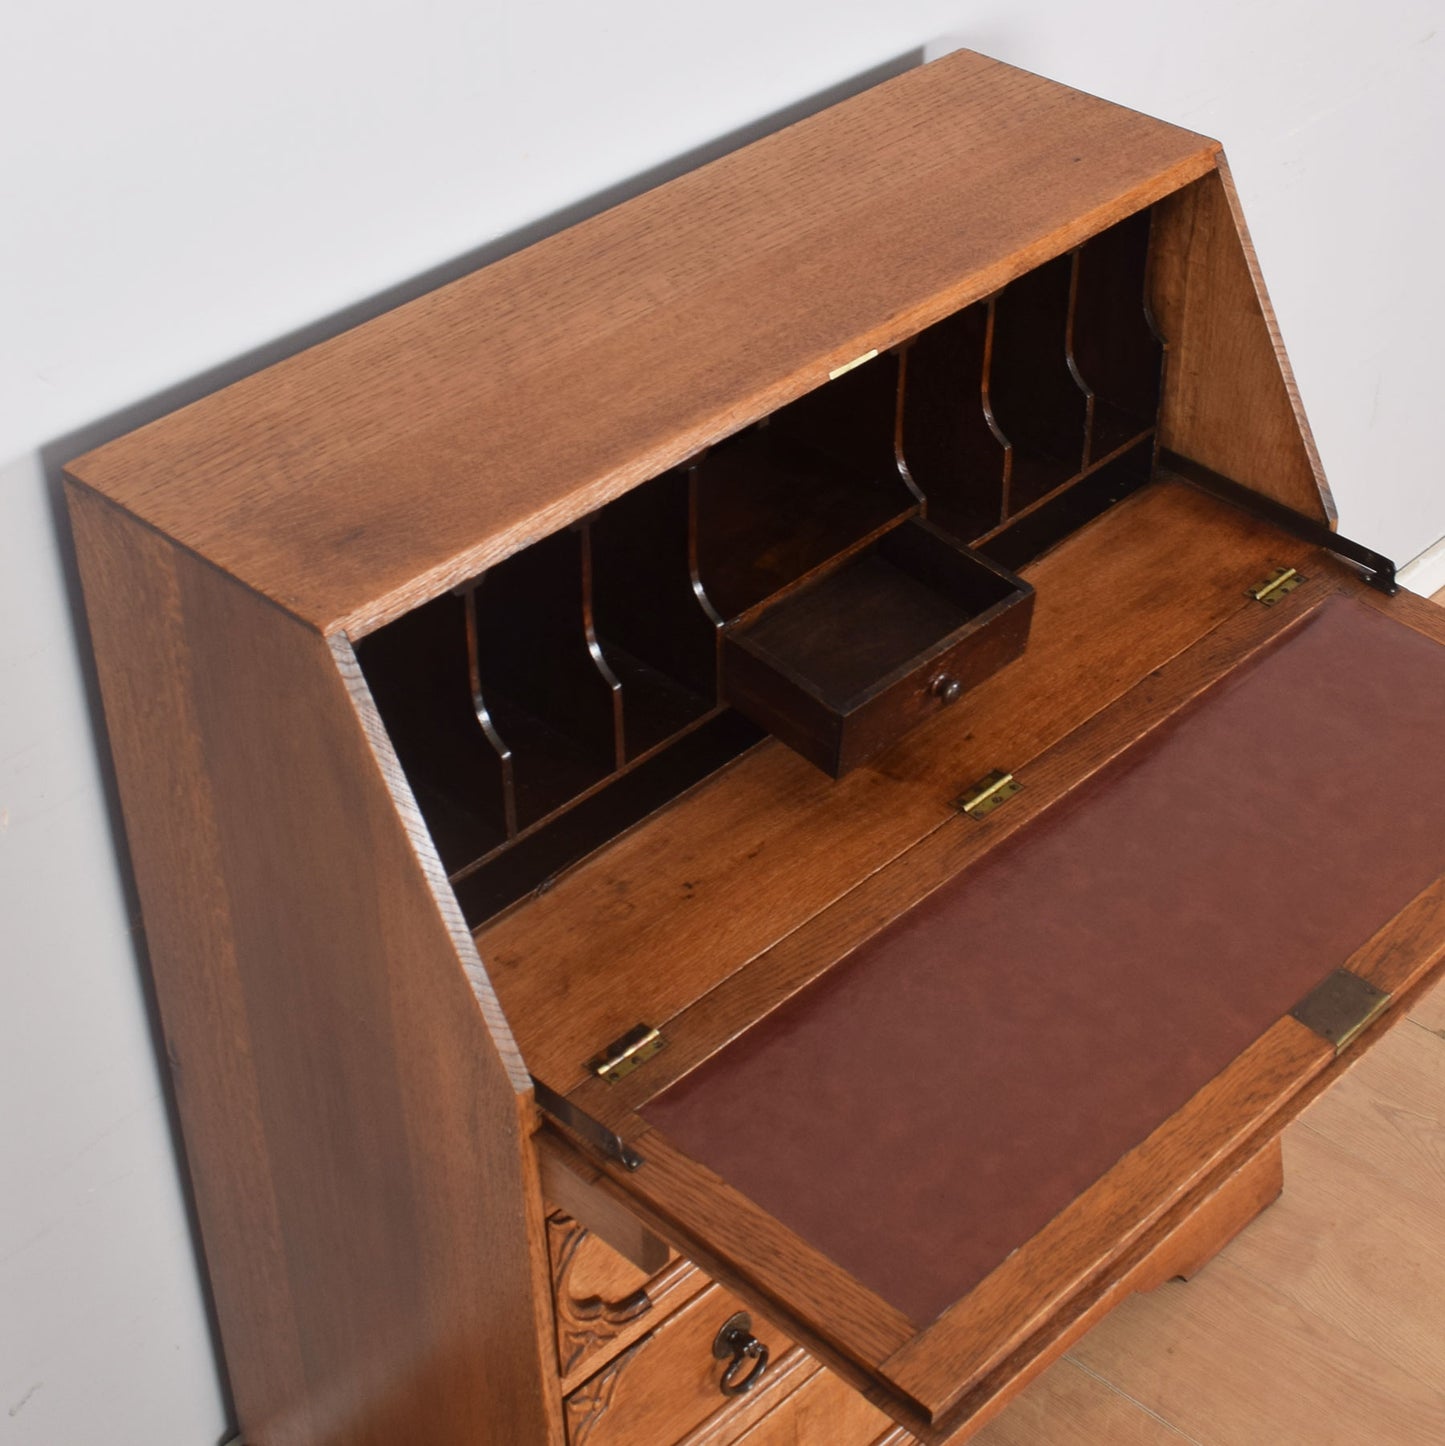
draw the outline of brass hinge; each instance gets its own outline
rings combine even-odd
[[[1348,970],[1341,969],[1335,971],[1289,1012],[1292,1016],[1334,1045],[1337,1053],[1346,1048],[1385,1008],[1392,996]]]
[[[615,1083],[629,1075],[667,1046],[667,1040],[656,1027],[638,1024],[606,1048],[602,1053],[586,1062],[586,1069],[609,1083]]]
[[[829,372],[829,380],[835,380],[878,356],[878,350],[874,348],[860,355]]]
[[[956,800],[954,806],[970,817],[975,819],[984,817],[1012,798],[1024,786],[1010,773],[994,770],[979,780]]]
[[[1272,570],[1267,577],[1248,589],[1246,595],[1266,606],[1273,606],[1285,596],[1307,580],[1293,568],[1280,567]]]

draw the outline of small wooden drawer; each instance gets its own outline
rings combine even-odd
[[[766,1415],[729,1441],[729,1446],[825,1446],[907,1446],[915,1439],[895,1426],[891,1419],[828,1369],[820,1369]]]
[[[721,1332],[746,1309],[736,1297],[714,1284],[565,1397],[565,1411],[569,1446],[639,1446],[686,1441],[729,1442],[816,1369],[818,1364],[779,1330],[747,1311],[750,1334],[767,1352],[735,1361],[733,1353],[714,1351]],[[735,1395],[723,1392],[723,1381],[730,1368],[735,1381],[748,1387]]]
[[[728,702],[836,778],[849,771],[1020,655],[1026,644],[1033,607],[1033,588],[1010,572],[957,543],[928,522],[912,518],[839,566],[729,629],[723,638],[722,681]]]
[[[564,1392],[574,1387],[660,1323],[673,1310],[707,1285],[707,1277],[686,1259],[672,1254],[655,1273],[639,1268],[591,1230],[560,1211],[550,1216],[547,1223],[555,1305],[554,1320],[559,1373]]]

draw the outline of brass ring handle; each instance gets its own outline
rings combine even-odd
[[[769,1365],[770,1349],[752,1334],[751,1320],[747,1312],[738,1312],[728,1319],[720,1329],[713,1343],[713,1356],[718,1359],[730,1359],[720,1381],[720,1392],[729,1397],[746,1394],[761,1381]]]

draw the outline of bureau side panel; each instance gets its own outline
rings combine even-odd
[[[546,1443],[556,1439],[555,1373],[543,1367],[540,1216],[518,1062],[483,1016],[478,987],[441,911],[327,640],[87,491],[72,489],[71,507],[147,940],[226,1356],[248,1446],[468,1446],[472,1443]]]
[[[1333,502],[1228,169],[1221,155],[1217,169],[1164,199],[1157,205],[1150,282],[1151,305],[1168,348],[1159,429],[1160,444],[1307,515],[1333,522]]]

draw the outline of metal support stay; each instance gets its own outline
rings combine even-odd
[[[532,1080],[536,1102],[542,1110],[574,1134],[629,1171],[636,1171],[644,1162],[643,1158],[615,1133],[533,1075]]]
[[[1162,467],[1221,500],[1259,517],[1282,531],[1321,548],[1361,569],[1369,586],[1387,595],[1394,595],[1398,590],[1395,564],[1388,558],[1331,530],[1324,524],[1181,455],[1166,449],[1161,451],[1159,460]]]

